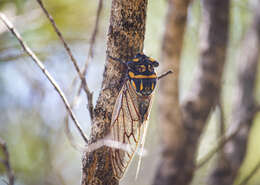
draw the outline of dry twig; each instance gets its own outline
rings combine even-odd
[[[241,185],[247,185],[247,184],[249,181],[256,173],[260,168],[260,161],[259,161],[250,173],[238,184]]]
[[[84,89],[85,92],[87,96],[88,102],[88,108],[91,119],[92,121],[93,117],[93,105],[92,101],[93,97],[93,93],[91,93],[89,88],[88,87],[85,77],[85,75],[81,73],[80,69],[75,58],[72,53],[71,50],[68,45],[65,41],[54,20],[47,10],[44,6],[41,0],[37,0],[37,1],[45,14],[51,23],[53,27],[59,38],[63,44],[75,68],[81,80],[81,85]]]
[[[99,3],[96,17],[95,26],[95,27],[92,34],[90,42],[90,46],[87,58],[83,71],[83,76],[86,76],[86,74],[89,62],[88,62],[90,57],[92,58],[94,53],[93,50],[96,38],[96,36],[98,32],[98,28],[101,12],[103,5],[103,0],[99,0]],[[72,133],[70,132],[69,125],[69,120],[67,115],[65,118],[65,131],[69,140],[71,144],[75,149],[80,150],[81,146],[78,145],[74,140]],[[79,99],[82,87],[83,87],[83,84],[82,81],[77,91],[77,93],[73,100],[71,104],[72,109],[75,107]],[[71,83],[71,88],[73,87],[75,83],[77,78],[74,78],[72,84]],[[92,108],[88,108],[93,110],[93,106],[92,104],[87,106]],[[91,116],[91,120],[93,120],[93,115],[89,115]],[[92,103],[92,99],[91,97],[91,101]],[[89,98],[88,101],[90,101]]]
[[[223,148],[230,140],[234,138],[243,127],[243,125],[241,125],[235,129],[232,133],[227,136],[221,137],[220,141],[219,141],[217,146],[209,152],[203,157],[202,158],[197,164],[196,167],[196,169],[198,169],[204,166],[216,153],[222,149],[223,149]]]
[[[98,28],[100,20],[100,17],[103,6],[103,0],[99,0],[99,4],[98,6],[96,18],[95,25],[90,41],[90,46],[87,59],[85,63],[85,65],[83,71],[83,75],[85,76],[86,74],[89,62],[88,62],[91,57],[92,59],[94,55],[94,51],[93,50],[96,39],[96,36],[98,32]],[[79,97],[81,90],[83,86],[83,84],[81,83],[76,96],[74,99],[74,102],[76,102]]]
[[[93,58],[94,52],[93,50],[96,39],[96,36],[98,32],[98,28],[100,19],[101,11],[103,7],[103,0],[99,0],[99,4],[98,6],[96,18],[94,30],[92,34],[90,42],[89,55],[92,59]],[[86,65],[83,71],[83,74],[85,74],[85,72],[87,68],[87,67]],[[86,64],[88,63],[87,61]]]
[[[1,159],[0,157],[0,163],[2,163],[5,167],[9,182],[9,185],[14,185],[15,177],[14,179],[14,174],[10,164],[10,159],[9,154],[6,143],[3,139],[0,138],[0,147],[2,148],[4,156],[4,159]],[[1,17],[1,13],[0,15]]]
[[[68,101],[63,92],[57,83],[50,74],[44,66],[43,64],[33,52],[27,45],[23,40],[19,33],[16,30],[12,24],[7,18],[4,14],[0,13],[0,18],[7,27],[16,38],[17,39],[24,50],[26,52],[42,71],[43,73],[47,78],[53,86],[61,98],[67,110],[81,135],[85,142],[88,143],[88,140],[83,131],[80,125],[77,120],[75,115],[71,109],[70,105],[69,105]]]

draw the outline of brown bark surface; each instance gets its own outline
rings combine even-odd
[[[111,8],[110,24],[108,32],[107,50],[107,54],[115,58],[119,58],[124,61],[132,57],[143,50],[143,45],[145,29],[145,24],[147,4],[147,0],[113,0]],[[92,142],[104,137],[109,131],[113,108],[118,94],[122,85],[122,82],[125,75],[124,66],[118,62],[107,58],[105,65],[105,70],[103,76],[102,88],[94,111],[94,120],[92,128],[91,141]],[[82,161],[83,165],[82,170],[82,185],[98,184],[99,185],[115,185],[119,183],[118,180],[114,176],[111,164],[110,157],[109,148],[105,146],[89,153],[85,153]]]
[[[260,14],[259,9],[256,8],[253,22],[246,35],[237,56],[238,62],[238,70],[237,83],[235,91],[235,96],[232,115],[231,123],[231,127],[230,131],[235,130],[240,127],[239,131],[231,141],[226,144],[223,151],[224,153],[221,155],[216,167],[211,174],[208,180],[208,185],[228,185],[233,184],[236,177],[246,154],[248,138],[250,130],[254,117],[256,113],[256,105],[254,95],[254,91],[256,80],[257,69],[259,61],[260,43]],[[260,1],[258,0],[258,5],[255,7],[260,7]]]
[[[222,73],[226,56],[226,49],[228,38],[229,6],[229,0],[202,0],[203,10],[203,17],[201,29],[200,56],[198,70],[193,81],[189,96],[185,100],[181,107],[181,114],[177,115],[178,119],[172,117],[172,111],[175,110],[178,104],[173,104],[167,108],[171,111],[167,113],[169,114],[161,113],[165,118],[160,120],[172,120],[172,123],[168,122],[168,126],[166,130],[163,130],[163,135],[170,137],[162,141],[167,141],[164,144],[162,161],[160,164],[160,169],[157,173],[154,184],[158,185],[161,184],[171,184],[182,185],[189,184],[192,178],[195,168],[196,153],[199,139],[205,125],[210,112],[217,102],[220,90]],[[165,54],[164,55],[176,55],[175,43],[181,44],[175,41],[172,41],[171,46],[164,50]],[[173,65],[174,59],[167,61],[168,65]],[[176,93],[174,93],[175,98],[171,98],[167,101],[176,101]],[[168,130],[170,131],[175,130],[175,131],[170,134],[164,133]],[[175,90],[173,91],[178,93],[177,85],[174,85]],[[174,1],[177,6],[182,1]],[[167,86],[174,82],[165,82]],[[177,139],[175,136],[171,135],[176,133],[179,138]],[[172,141],[172,137],[178,141]],[[173,29],[168,31],[174,33]],[[171,15],[174,16],[179,17],[174,14]],[[168,96],[172,96],[169,92]],[[177,123],[181,120],[181,124]],[[158,124],[166,124],[161,122]],[[167,20],[174,20],[174,18],[170,19]],[[174,129],[180,129],[177,131]]]

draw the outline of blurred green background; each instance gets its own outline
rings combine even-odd
[[[69,143],[64,133],[64,120],[66,112],[62,102],[53,88],[34,63],[23,52],[18,43],[8,31],[2,23],[0,23],[0,136],[6,140],[9,148],[12,166],[15,172],[16,184],[27,185],[59,185],[80,184],[81,172],[81,154],[73,149]],[[0,11],[4,12],[11,20],[29,45],[37,54],[57,81],[71,102],[76,92],[76,88],[71,86],[73,80],[76,74],[67,54],[48,21],[35,0],[0,0]],[[87,59],[91,34],[94,28],[98,1],[88,0],[81,1],[77,0],[44,0],[45,5],[54,18],[58,26],[71,47],[81,67],[83,67]],[[227,127],[229,123],[232,103],[232,97],[237,93],[233,90],[235,83],[237,50],[245,32],[250,24],[252,16],[252,1],[242,0],[231,1],[230,38],[228,53],[228,59],[223,80],[222,102],[223,102]],[[182,99],[189,90],[191,80],[198,61],[199,51],[199,27],[202,15],[200,1],[194,1],[189,9],[187,30],[186,32],[182,57],[180,90]],[[158,130],[160,126],[156,121],[156,102],[161,100],[156,99],[153,109],[146,144],[148,155],[144,157],[139,177],[135,182],[136,160],[134,160],[121,184],[126,185],[146,185],[151,184],[159,158],[160,150]],[[94,53],[94,58],[89,61],[89,66],[86,77],[90,87],[94,93],[94,101],[96,100],[100,89],[104,67],[106,44],[106,35],[108,28],[111,1],[104,1]],[[149,0],[145,42],[145,53],[156,58],[160,58],[161,41],[164,29],[164,20],[167,9],[167,1]],[[246,159],[240,172],[236,183],[243,179],[260,159],[260,127],[259,123],[260,117],[258,116],[254,123],[250,137],[250,141]],[[216,144],[217,128],[219,124],[218,117],[218,109],[212,113],[207,127],[202,137],[198,156],[198,160],[202,157]],[[79,105],[75,110],[76,114],[86,133],[90,134],[90,121],[86,107],[86,99],[83,94]],[[205,185],[205,178],[214,164],[213,160],[198,171],[193,181],[193,185]],[[6,179],[4,168],[0,164],[0,185],[7,184],[2,180]],[[250,180],[250,185],[260,184],[260,173]],[[72,125],[72,130],[78,142],[82,142],[76,130]],[[256,93],[256,97],[260,97],[260,88],[258,84]]]

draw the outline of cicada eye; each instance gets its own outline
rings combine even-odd
[[[156,61],[155,61],[152,63],[153,67],[158,67],[159,65],[160,64]]]
[[[130,68],[134,69],[135,68],[135,64],[131,61],[129,61],[128,63],[127,61],[127,66]]]
[[[148,65],[148,71],[150,72],[154,72],[154,69],[152,65]]]

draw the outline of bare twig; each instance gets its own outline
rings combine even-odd
[[[99,0],[99,2],[96,19],[94,31],[93,31],[90,42],[90,46],[87,58],[83,71],[83,76],[86,76],[86,74],[89,62],[88,62],[90,57],[92,58],[94,53],[93,50],[96,38],[96,36],[98,32],[98,28],[101,12],[103,5],[103,0]],[[68,138],[70,143],[76,150],[80,150],[81,146],[80,146],[75,142],[72,134],[69,128],[69,123],[68,114],[65,118],[65,132]],[[83,87],[83,84],[82,81],[77,91],[77,93],[73,100],[71,104],[71,106],[73,109],[76,105],[79,99],[82,87]],[[92,96],[90,100],[89,96],[87,101],[92,103],[87,105],[89,110],[93,110],[92,100]],[[73,87],[76,81],[76,78],[74,78],[72,84],[71,83],[71,88]],[[93,120],[93,114],[91,114],[91,120]]]
[[[95,26],[95,27],[92,34],[90,42],[90,46],[87,59],[83,70],[83,75],[85,76],[86,74],[89,62],[88,62],[90,57],[92,58],[94,53],[93,50],[96,38],[96,36],[98,32],[98,28],[101,12],[103,5],[103,0],[99,0],[99,3],[96,17]],[[69,139],[72,146],[76,149],[78,149],[79,148],[77,144],[74,142],[72,141],[74,140],[69,128],[69,121],[68,116],[66,116],[65,121],[65,131]],[[76,105],[79,99],[80,94],[83,86],[82,81],[77,91],[77,93],[72,102],[71,105],[72,108]],[[93,109],[93,105],[92,104],[88,104],[88,109]],[[76,78],[74,78],[72,83],[71,87],[73,87],[76,81]],[[92,96],[90,101],[90,99],[88,99],[88,102],[92,102]],[[92,120],[94,120],[93,119],[92,115],[90,115]]]
[[[217,105],[218,110],[219,114],[219,121],[218,125],[219,123],[218,137],[220,138],[224,137],[225,133],[225,121],[223,107],[221,100],[221,95],[219,95]],[[221,148],[220,151],[220,156],[221,156],[225,155],[223,153],[223,148]]]
[[[90,57],[91,58],[93,58],[94,54],[94,51],[93,50],[96,39],[96,36],[98,32],[98,28],[100,20],[100,17],[103,6],[103,0],[99,0],[99,4],[98,6],[96,18],[94,30],[93,30],[90,42],[90,46],[86,62],[85,63],[83,71],[83,75],[85,76],[86,74],[89,62]],[[76,102],[80,94],[82,88],[84,84],[83,85],[81,81],[81,83],[76,96],[74,99],[74,102]],[[93,108],[93,105],[92,106]]]
[[[78,151],[82,151],[82,147],[84,146],[82,146],[76,142],[73,136],[71,130],[70,132],[69,123],[69,118],[68,114],[65,118],[65,126],[64,130],[65,128],[65,133],[68,139],[68,140],[72,147]],[[72,105],[71,107],[73,108]]]
[[[220,125],[219,132],[219,137],[220,137],[224,136],[225,130],[225,120],[224,115],[223,106],[221,102],[220,97],[217,104],[217,106],[219,110],[219,127]]]
[[[63,92],[57,83],[50,74],[44,66],[43,64],[33,52],[27,45],[23,40],[19,33],[16,30],[12,24],[7,18],[4,14],[0,13],[0,20],[1,18],[3,22],[17,39],[24,50],[31,58],[37,65],[42,71],[47,78],[53,86],[61,98],[67,110],[81,135],[85,142],[88,143],[88,140],[83,131],[80,125],[77,120],[75,115],[71,109],[71,108]]]
[[[255,111],[257,114],[260,110],[260,105],[256,105],[255,110]]]
[[[103,7],[103,0],[99,0],[99,2],[96,18],[94,30],[92,34],[90,42],[89,55],[92,59],[93,58],[94,52],[93,50],[96,38],[97,32],[98,34],[98,28],[101,12],[101,11]],[[87,69],[86,65],[83,72],[83,74],[85,74],[85,70]],[[86,64],[88,63],[87,61]]]
[[[250,173],[238,184],[241,185],[246,185],[251,178],[253,177],[260,168],[260,161],[259,161]]]
[[[0,161],[5,167],[9,182],[8,184],[10,185],[14,185],[15,177],[14,179],[14,174],[10,164],[9,152],[8,151],[6,143],[1,137],[0,139],[0,148],[2,148],[4,156],[4,159],[0,159]]]
[[[222,149],[223,149],[224,146],[232,139],[236,136],[241,129],[242,129],[243,125],[241,124],[240,126],[235,129],[232,133],[227,136],[221,138],[220,141],[219,141],[217,146],[209,152],[203,157],[202,158],[197,164],[196,167],[196,169],[198,169],[205,165],[216,153]]]
[[[44,6],[41,0],[37,0],[37,1],[45,14],[51,23],[53,27],[59,38],[63,44],[77,72],[81,80],[82,85],[81,85],[84,89],[85,92],[87,96],[88,102],[88,108],[91,119],[92,121],[93,117],[93,105],[92,101],[93,97],[93,94],[91,93],[86,81],[85,76],[86,75],[82,74],[76,60],[71,51],[71,50],[68,45],[65,41],[54,20],[47,10]]]

